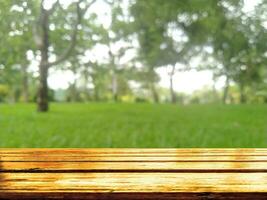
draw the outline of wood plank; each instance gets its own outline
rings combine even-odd
[[[267,193],[267,173],[183,173],[30,173],[1,173],[0,192],[22,192],[29,191],[33,193],[36,192],[64,192],[109,193],[158,193],[156,192],[169,193],[221,193],[225,192],[232,193],[250,192],[248,193],[262,192]]]
[[[175,153],[173,154],[182,153],[192,153],[197,154],[195,153],[217,154],[225,154],[229,153],[234,154],[260,154],[264,153],[267,154],[267,150],[266,148],[260,149],[256,149],[250,148],[246,149],[225,148],[227,149],[215,148],[181,148],[177,149],[173,148],[145,148],[141,149],[133,148],[22,148],[18,149],[14,148],[0,148],[1,153],[9,153],[22,154],[26,153],[26,154],[30,153],[34,154],[43,153],[47,153],[49,152],[62,154],[67,153],[76,153],[81,154],[79,153],[108,154],[121,154],[119,155],[128,154],[126,155],[135,154],[140,154],[138,153],[147,154],[159,154],[157,153],[164,154],[170,154]]]
[[[101,162],[108,161],[106,162],[117,161],[136,161],[134,162],[143,161],[169,161],[173,162],[182,161],[204,161],[208,162],[217,161],[259,161],[263,162],[267,161],[267,151],[264,149],[224,149],[226,150],[218,149],[157,149],[88,149],[22,149],[18,150],[10,149],[0,149],[0,157],[1,161],[21,161],[25,162],[42,161],[64,161],[68,162],[83,161],[97,161]]]
[[[130,157],[118,156],[75,156],[76,157],[70,156],[52,156],[44,155],[34,156],[18,156],[14,157],[8,156],[0,156],[0,161],[11,162],[53,162],[57,161],[62,162],[78,162],[76,161],[83,162],[141,162],[145,161],[156,162],[186,162],[184,161],[192,162],[196,162],[200,161],[205,162],[216,162],[214,161],[227,162],[229,161],[234,162],[242,162],[246,161],[257,162],[267,162],[267,156],[211,156],[199,156],[195,157],[190,155],[186,156],[164,156],[160,157],[154,156],[134,156]]]
[[[0,195],[0,199],[9,200],[18,200],[16,199],[25,200],[43,200],[47,199],[82,200],[249,200],[253,199],[262,200],[266,200],[266,194],[264,193],[222,193],[174,193],[120,193],[90,193],[82,192],[78,194],[76,192],[60,193],[51,192],[47,193],[48,192],[40,193],[29,193],[31,192],[18,193],[2,192]]]
[[[74,172],[114,172],[118,171],[123,172],[123,171],[128,172],[138,171],[143,172],[151,171],[158,172],[218,172],[248,172],[246,173],[255,172],[267,172],[267,162],[202,162],[77,162],[61,162],[55,161],[57,162],[2,162],[1,165],[0,172],[65,172],[69,171]]]
[[[51,153],[56,154],[54,153],[63,154],[67,153],[76,154],[80,154],[84,153],[91,154],[89,153],[96,154],[117,154],[121,155],[125,154],[129,155],[134,154],[186,154],[204,154],[208,155],[219,154],[223,155],[228,154],[234,155],[238,154],[255,155],[260,155],[264,154],[267,155],[267,148],[257,149],[249,148],[251,149],[241,148],[236,149],[234,148],[225,148],[227,149],[219,148],[181,148],[177,149],[173,148],[146,148],[142,149],[128,148],[22,148],[18,149],[10,148],[1,148],[0,150],[1,154],[28,154]]]

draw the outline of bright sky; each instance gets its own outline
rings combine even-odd
[[[196,72],[198,71],[181,72],[177,72],[174,78],[174,87],[177,92],[182,92],[190,94],[194,91],[202,88],[205,86],[212,86],[213,82],[212,77],[212,72],[207,70],[206,71]],[[66,89],[73,80],[73,74],[69,71],[61,71],[52,69],[48,80],[49,86],[54,89]],[[110,21],[107,15],[109,12],[109,8],[102,0],[98,0],[89,10],[97,13],[99,17],[99,23],[105,24],[103,26],[109,27]],[[168,88],[169,86],[169,79],[168,75],[167,68],[158,68],[157,71],[161,78],[159,85]],[[245,4],[244,11],[248,13],[253,11],[254,6],[258,4],[260,0],[244,0]],[[98,45],[93,54],[96,58],[105,58],[106,51],[105,47]],[[215,85],[218,89],[223,87],[224,83],[224,78],[222,78],[217,81]],[[63,4],[67,5],[73,0],[61,0]],[[47,6],[49,7],[49,3],[54,1],[47,1],[49,2]]]

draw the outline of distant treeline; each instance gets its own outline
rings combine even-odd
[[[38,110],[42,112],[48,111],[50,101],[68,101],[72,102],[99,101],[153,102],[168,102],[185,104],[192,103],[267,103],[267,36],[266,32],[267,24],[267,0],[259,1],[252,10],[247,11],[243,0],[119,0],[79,0],[75,1],[43,0],[0,1],[0,46],[0,102],[37,102]],[[191,70],[210,70],[213,74],[214,83],[223,77],[225,81],[224,88],[216,91],[216,87],[204,88],[189,95],[182,94],[174,90],[174,78],[176,73],[183,72]],[[48,86],[49,71],[71,72],[73,78],[68,89],[53,91]],[[159,87],[160,76],[156,71],[158,67],[164,67],[168,71],[169,83],[169,90]]]

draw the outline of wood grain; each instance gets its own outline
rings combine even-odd
[[[203,199],[267,199],[267,149],[0,149],[0,199]]]

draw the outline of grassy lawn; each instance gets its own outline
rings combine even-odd
[[[13,105],[0,105],[0,147],[165,147],[267,147],[267,105],[196,105],[184,106],[164,105],[142,104],[125,104],[91,103],[89,104],[52,104],[50,113],[40,114],[35,111],[35,105],[25,105],[21,104]]]

